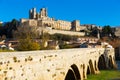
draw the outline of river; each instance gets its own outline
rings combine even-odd
[[[120,69],[120,61],[116,61],[118,68],[119,71]]]

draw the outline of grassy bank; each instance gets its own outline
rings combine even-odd
[[[0,49],[0,52],[15,52],[11,50],[4,50]]]
[[[94,75],[88,75],[88,79],[86,80],[120,80],[120,71],[116,70],[104,70],[100,71],[100,74]]]

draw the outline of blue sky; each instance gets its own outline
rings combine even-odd
[[[28,14],[29,9],[36,7],[38,12],[40,11],[40,8],[45,7],[48,9],[48,15],[51,17],[55,17],[53,18],[58,19],[70,21],[75,20],[75,19],[80,20],[80,23],[83,24],[94,24],[102,26],[107,25],[115,26],[119,26],[120,24],[120,0],[0,0],[0,21],[7,22],[5,21],[10,21],[14,18],[18,19],[19,20],[21,18],[28,18],[29,15]]]

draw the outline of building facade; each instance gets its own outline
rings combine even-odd
[[[80,21],[79,20],[75,20],[71,22],[69,21],[60,20],[56,20],[53,18],[48,17],[48,13],[46,8],[42,8],[39,13],[36,12],[36,8],[32,8],[34,9],[29,10],[29,19],[21,19],[21,25],[24,26],[31,26],[35,27],[33,26],[40,27],[49,27],[53,29],[62,30],[67,30],[80,31],[81,29],[80,25]]]
[[[115,35],[120,38],[120,27],[116,27],[118,28],[115,28]]]

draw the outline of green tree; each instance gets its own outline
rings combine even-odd
[[[40,45],[36,42],[28,37],[25,39],[20,39],[19,42],[17,49],[19,51],[26,51],[39,50],[40,49]]]
[[[6,33],[6,37],[9,38],[13,38],[13,33],[12,32],[13,30],[17,30],[17,29],[19,22],[18,20],[14,19],[12,21],[5,23],[4,27],[5,27],[6,32],[4,33]]]
[[[56,34],[51,35],[51,39],[59,41],[69,41],[77,38],[79,36],[74,36],[61,34],[56,33]]]
[[[94,37],[98,37],[99,31],[98,27],[93,27],[95,28],[92,28],[90,35],[90,36]]]
[[[36,29],[35,31],[35,26],[34,28],[32,27],[20,27],[15,31],[13,31],[14,35],[14,38],[18,40],[19,40],[19,42],[17,48],[18,51],[25,51],[38,50],[40,49],[40,44],[35,41],[37,34]]]
[[[110,36],[108,35],[112,34],[112,30],[110,26],[108,25],[106,26],[104,26],[102,30],[103,37],[104,36]]]

